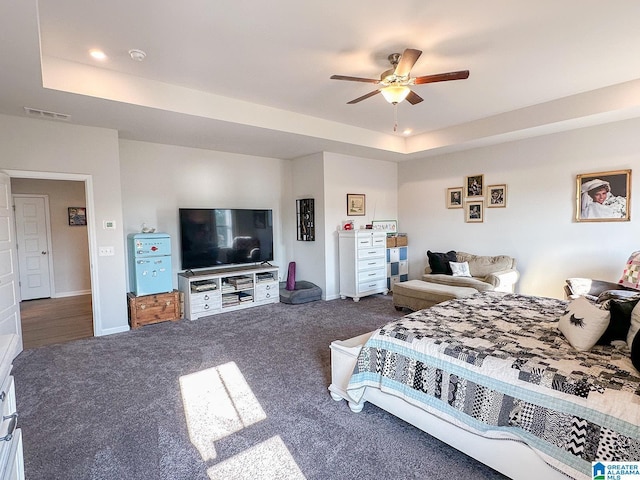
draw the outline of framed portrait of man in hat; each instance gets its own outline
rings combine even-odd
[[[577,192],[576,209],[576,221],[581,222],[614,221],[630,221],[631,169],[614,171],[584,174],[577,175],[576,188]]]

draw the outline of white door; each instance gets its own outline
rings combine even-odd
[[[0,172],[0,334],[17,334],[19,338],[19,347],[18,354],[22,349],[22,337],[18,296],[17,275],[15,267],[17,260],[15,245],[13,211],[11,202],[10,179],[8,175]]]
[[[21,298],[26,300],[51,297],[50,271],[49,256],[50,256],[45,197],[41,196],[30,196],[14,195],[18,264]]]

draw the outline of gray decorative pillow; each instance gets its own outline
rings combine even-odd
[[[610,312],[599,308],[584,297],[579,297],[570,301],[565,313],[559,318],[558,328],[571,345],[577,350],[582,351],[587,351],[591,349],[601,337],[608,327],[610,320]]]

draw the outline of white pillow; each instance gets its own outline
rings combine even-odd
[[[635,336],[640,330],[640,302],[638,302],[634,308],[631,313],[631,321],[629,330],[627,336],[627,343],[630,350]]]
[[[559,319],[558,328],[573,347],[580,351],[588,351],[593,347],[608,327],[610,320],[610,312],[599,308],[584,297],[579,297],[570,301],[565,312]]]
[[[454,276],[467,277],[471,277],[468,262],[449,262],[452,271],[452,275]]]

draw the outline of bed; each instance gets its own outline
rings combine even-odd
[[[329,389],[334,400],[346,399],[354,412],[361,411],[366,401],[375,404],[510,477],[518,479],[592,478],[592,461],[640,461],[640,376],[633,366],[626,346],[596,346],[586,353],[571,348],[556,326],[568,303],[563,300],[497,292],[485,292],[465,298],[453,300],[410,314],[375,331],[352,339],[332,343],[332,382]]]

